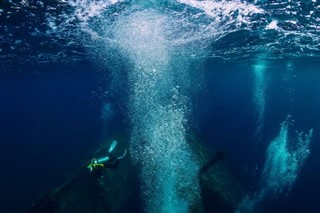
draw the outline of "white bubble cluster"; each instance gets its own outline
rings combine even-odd
[[[310,152],[309,148],[311,140],[313,133],[313,129],[309,130],[306,134],[302,132],[296,132],[296,137],[290,139],[289,133],[289,129],[291,120],[287,120],[282,123],[280,131],[278,136],[272,141],[267,150],[267,157],[264,168],[262,174],[262,178],[264,185],[263,193],[270,194],[280,194],[286,190],[291,190],[294,183],[297,178],[299,172]]]
[[[306,133],[296,131],[294,137],[290,136],[290,126],[292,125],[293,121],[289,115],[287,119],[282,123],[277,137],[275,137],[267,148],[266,159],[261,176],[261,189],[252,198],[246,197],[239,206],[237,213],[254,212],[257,204],[258,204],[267,198],[277,198],[284,193],[289,193],[298,177],[298,175],[306,160],[310,153],[310,144],[313,134],[313,129],[311,129]]]
[[[171,21],[168,17],[152,10],[147,11],[140,11],[121,18],[113,28],[119,51],[127,58],[130,65],[129,79],[130,83],[130,116],[133,130],[130,150],[136,162],[141,163],[141,177],[143,184],[143,193],[147,212],[188,212],[189,205],[197,199],[199,191],[197,178],[198,166],[190,148],[185,139],[187,122],[186,105],[187,98],[180,93],[176,76],[187,76],[187,70],[172,70],[172,64],[177,62],[171,51],[170,41],[166,37]]]

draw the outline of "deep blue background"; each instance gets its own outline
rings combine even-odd
[[[69,175],[82,165],[105,137],[106,127],[101,117],[101,111],[105,102],[110,102],[114,105],[121,105],[124,97],[105,97],[109,88],[108,71],[101,71],[91,64],[83,62],[72,66],[50,65],[27,67],[19,67],[19,71],[0,76],[0,204],[1,212],[25,212],[27,208],[36,197],[59,186]],[[192,98],[195,103],[192,117],[197,120],[196,134],[208,145],[209,152],[213,153],[218,149],[224,148],[228,153],[226,160],[227,165],[250,190],[252,194],[260,190],[259,179],[264,163],[268,144],[278,135],[281,124],[290,113],[296,121],[291,130],[306,131],[314,127],[314,134],[311,144],[311,153],[290,193],[274,200],[264,208],[269,212],[320,212],[320,196],[318,192],[320,188],[320,161],[318,157],[320,153],[319,136],[320,82],[318,64],[304,61],[295,61],[294,77],[289,81],[285,81],[286,69],[286,62],[268,62],[265,124],[261,141],[255,142],[253,136],[255,130],[256,118],[253,102],[253,83],[254,77],[251,63],[229,64],[206,61],[204,72],[205,85],[202,85],[202,91]],[[112,132],[128,129],[122,121],[126,119],[125,112],[120,112],[110,127],[114,129],[109,132],[112,138]],[[295,88],[292,103],[288,94],[288,88]]]
[[[292,80],[286,80],[287,62],[283,61],[271,61],[267,63],[266,75],[267,79],[265,121],[261,141],[255,143],[254,135],[256,120],[255,109],[253,103],[253,87],[254,75],[252,66],[253,62],[246,62],[239,64],[221,64],[208,61],[206,65],[206,78],[207,86],[205,95],[199,98],[200,106],[196,110],[199,115],[200,134],[203,139],[213,151],[222,148],[228,151],[227,163],[244,183],[250,188],[252,195],[260,190],[261,186],[259,181],[266,157],[266,150],[271,141],[279,134],[280,125],[290,113],[295,122],[290,131],[290,135],[295,136],[295,130],[307,132],[310,128],[314,129],[311,145],[311,153],[304,166],[299,174],[291,192],[271,199],[270,203],[264,203],[265,212],[320,212],[320,196],[318,192],[320,188],[320,174],[319,170],[320,162],[319,158],[320,152],[319,138],[320,116],[319,112],[320,106],[320,92],[319,64],[313,61],[303,60],[293,61],[294,67]],[[289,88],[294,89],[292,102],[288,92]]]
[[[26,212],[26,209],[37,196],[58,186],[90,157],[90,153],[96,148],[101,139],[102,130],[101,111],[102,100],[97,95],[99,84],[102,73],[94,72],[90,64],[81,64],[71,67],[53,65],[29,67],[21,67],[20,72],[1,76],[0,81],[0,184],[0,212]]]

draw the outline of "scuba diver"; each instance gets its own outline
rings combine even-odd
[[[117,145],[117,140],[113,140],[109,148],[110,149],[105,148],[95,154],[101,157],[94,157],[87,166],[89,170],[90,174],[89,183],[90,187],[89,188],[88,195],[91,199],[92,209],[90,211],[94,213],[99,212],[111,212],[110,208],[105,201],[106,200],[105,196],[105,192],[102,185],[100,181],[102,180],[105,169],[116,169],[121,159],[122,159],[126,156],[127,150],[125,149],[124,153],[120,156],[116,157],[112,154]]]
[[[95,158],[90,161],[85,163],[81,168],[67,179],[65,183],[64,183],[52,193],[48,193],[41,197],[34,203],[32,205],[28,211],[28,213],[57,213],[66,212],[89,213],[112,212],[106,197],[107,188],[103,185],[106,180],[102,179],[105,170],[109,168],[112,169],[116,169],[119,163],[127,154],[127,150],[120,156],[114,153],[117,146],[117,141],[113,140],[110,147],[104,147],[94,154]],[[84,199],[87,202],[83,202]]]
[[[93,158],[90,162],[90,163],[87,167],[90,171],[93,177],[94,177],[97,179],[103,177],[103,173],[105,169],[109,168],[112,169],[116,169],[121,159],[122,159],[126,156],[127,150],[125,149],[124,153],[120,156],[119,157],[115,157],[112,153],[112,152],[115,148],[117,146],[117,142],[115,139],[111,144],[108,150],[106,155],[102,157],[98,158]]]

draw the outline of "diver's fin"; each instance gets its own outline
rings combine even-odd
[[[108,153],[110,153],[114,150],[117,145],[117,141],[116,140],[112,141],[112,142],[109,148]]]
[[[125,157],[127,152],[127,150],[125,148],[124,154],[121,156],[117,157],[118,161],[119,160]]]

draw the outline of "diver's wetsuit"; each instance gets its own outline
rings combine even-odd
[[[105,212],[111,212],[110,207],[106,204],[105,197],[105,192],[101,186],[100,183],[99,179],[103,177],[103,174],[106,169],[116,169],[121,159],[116,158],[110,154],[108,155],[109,159],[109,160],[103,163],[103,166],[99,166],[94,168],[91,172],[91,193],[90,197],[92,198],[92,212],[95,213],[100,211],[98,210],[101,210]]]
[[[121,159],[118,159],[116,158],[110,154],[109,153],[109,157],[110,159],[102,164],[105,166],[101,166],[94,168],[91,172],[92,176],[96,179],[101,178],[103,175],[104,170],[108,168],[109,169],[115,169],[117,168],[119,163]]]

